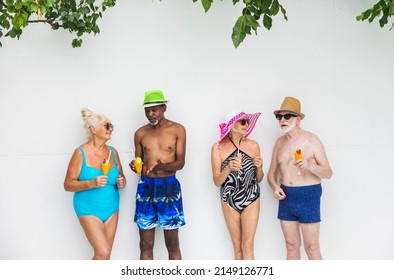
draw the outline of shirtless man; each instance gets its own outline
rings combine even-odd
[[[186,132],[184,127],[180,124],[165,118],[164,114],[167,108],[167,103],[162,92],[157,90],[146,92],[143,106],[149,123],[141,127],[134,134],[135,157],[141,157],[143,162],[141,181],[138,185],[136,197],[136,206],[134,220],[139,228],[140,240],[140,260],[153,259],[153,250],[156,225],[164,230],[164,237],[170,260],[179,260],[182,258],[179,244],[178,229],[185,225],[180,184],[175,176],[176,171],[181,170],[184,166],[185,160]],[[129,165],[132,171],[135,171],[134,159]]]
[[[275,111],[274,114],[278,120],[280,128],[284,135],[277,139],[273,152],[270,168],[268,174],[268,181],[274,192],[274,197],[279,199],[279,203],[278,216],[286,243],[287,255],[287,259],[300,259],[301,237],[302,237],[305,251],[309,259],[322,259],[319,242],[320,218],[320,199],[322,194],[321,179],[323,178],[328,179],[333,175],[322,143],[317,136],[300,128],[300,122],[305,116],[301,111],[301,105],[298,99],[291,97],[286,97],[284,100],[280,109]],[[295,153],[297,149],[301,149],[298,155],[302,158],[296,160]]]

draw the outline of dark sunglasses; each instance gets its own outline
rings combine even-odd
[[[114,127],[112,123],[106,123],[105,125],[104,123],[104,128],[105,126],[106,130],[109,130],[111,128],[113,131]]]
[[[281,120],[283,116],[285,120],[288,120],[292,117],[298,117],[297,115],[291,114],[287,113],[289,114],[285,114],[283,115],[281,114],[277,114],[275,115],[276,119]]]
[[[237,121],[243,126],[247,124],[250,124],[250,120],[248,119],[242,119]]]

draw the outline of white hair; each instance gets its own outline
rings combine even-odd
[[[82,108],[81,110],[81,114],[84,124],[84,128],[86,133],[89,139],[91,136],[91,127],[96,127],[100,124],[107,120],[110,120],[103,114],[97,114],[87,108]]]

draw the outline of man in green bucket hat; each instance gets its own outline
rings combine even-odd
[[[141,178],[137,188],[136,205],[134,220],[139,229],[140,239],[140,260],[153,259],[153,249],[155,234],[155,229],[157,226],[164,230],[165,243],[169,254],[169,259],[179,260],[182,259],[179,243],[179,228],[185,225],[181,190],[181,186],[175,175],[177,171],[183,169],[185,162],[186,136],[185,128],[181,124],[165,118],[164,113],[166,112],[168,100],[166,100],[162,91],[158,90],[145,92],[144,101],[142,105],[149,123],[144,125],[137,130],[134,135],[135,157],[141,157],[143,164]],[[132,160],[129,165],[132,171],[136,172],[135,160]]]

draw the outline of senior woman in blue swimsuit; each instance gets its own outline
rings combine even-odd
[[[254,239],[259,217],[260,207],[260,188],[258,183],[262,181],[264,174],[259,144],[255,141],[247,138],[252,131],[261,113],[247,114],[239,110],[232,110],[225,117],[225,122],[220,124],[220,140],[212,145],[211,156],[213,179],[216,186],[220,187],[221,203],[222,208],[227,227],[229,231],[233,246],[235,260],[241,260],[243,259],[250,260],[254,259]]]
[[[75,212],[90,244],[93,248],[94,254],[92,259],[110,259],[113,244],[118,222],[119,198],[118,188],[124,188],[126,183],[118,153],[114,148],[105,144],[111,137],[113,130],[113,126],[107,117],[102,114],[96,114],[85,108],[80,111],[84,122],[84,127],[88,135],[88,141],[76,149],[73,154],[69,163],[64,183],[64,187],[66,191],[74,192],[74,198],[73,202]],[[102,162],[109,159],[110,167],[108,174],[104,175],[102,169]]]

